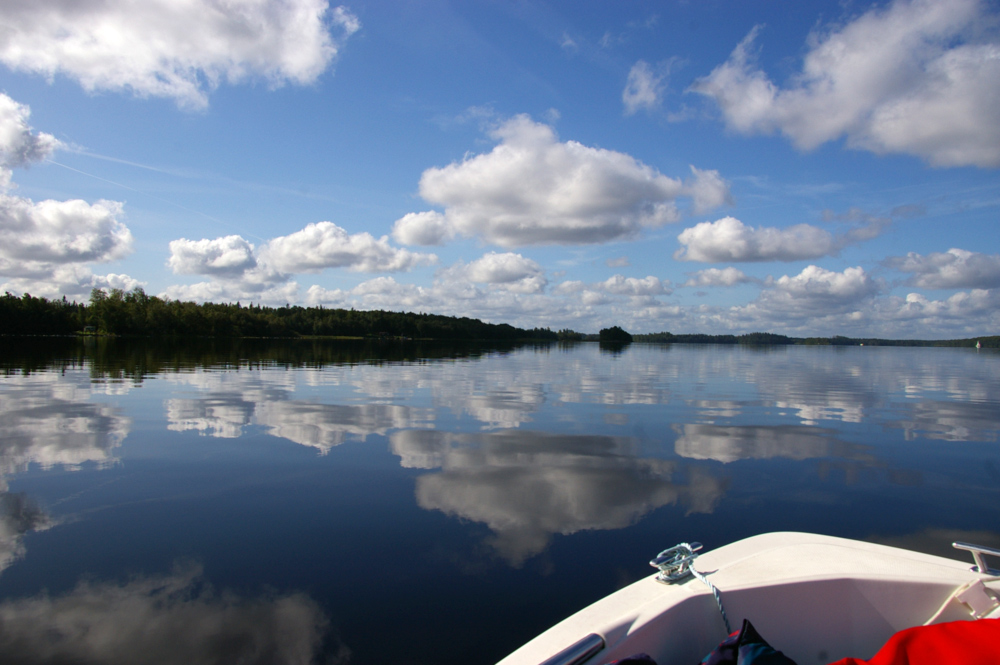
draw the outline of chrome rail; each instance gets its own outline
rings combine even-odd
[[[1000,550],[983,546],[962,542],[952,542],[953,548],[968,551],[972,554],[976,565],[971,568],[972,571],[981,574],[992,576],[1000,576],[1000,570],[989,567],[985,562],[984,555],[996,557],[1000,557]]]
[[[539,665],[579,665],[604,648],[605,644],[603,637],[595,633],[591,633],[585,637],[541,663]]]

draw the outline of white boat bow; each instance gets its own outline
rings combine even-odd
[[[987,567],[983,555],[1000,556],[1000,551],[957,542],[956,546],[974,552],[976,565],[893,547],[815,534],[784,532],[754,536],[697,556],[692,565],[700,576],[688,575],[673,583],[661,583],[654,574],[605,597],[554,626],[500,661],[499,665],[598,665],[644,652],[660,664],[697,663],[723,640],[728,632],[715,597],[706,580],[719,591],[728,619],[735,630],[747,618],[769,643],[800,664],[827,663],[846,657],[869,658],[897,631],[919,625],[984,618],[1000,618],[1000,572]]]

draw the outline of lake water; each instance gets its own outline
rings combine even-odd
[[[986,349],[680,346],[633,345],[612,351],[594,344],[496,349],[392,343],[376,345],[342,342],[195,342],[170,346],[121,341],[7,340],[0,361],[0,661],[148,663],[491,663],[574,610],[653,571],[646,564],[662,548],[697,539],[709,549],[764,531],[799,530],[870,540],[946,555],[954,538],[1000,547],[1000,355]]]

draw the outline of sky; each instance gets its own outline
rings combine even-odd
[[[428,312],[536,327],[592,332],[616,324],[631,332],[835,335],[931,339],[1000,335],[1000,3],[974,0],[897,0],[890,2],[670,1],[362,1],[338,5],[319,0],[9,0],[0,6],[0,292],[87,301],[92,289],[137,288],[167,299]]]

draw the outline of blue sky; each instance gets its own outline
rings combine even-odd
[[[0,291],[86,300],[92,288],[135,288],[173,299],[421,311],[588,332],[616,323],[633,332],[781,333],[921,338],[964,337],[1000,333],[1000,7],[973,0],[862,2],[359,2],[337,6],[318,0],[111,0],[81,3],[37,0],[0,7]]]

